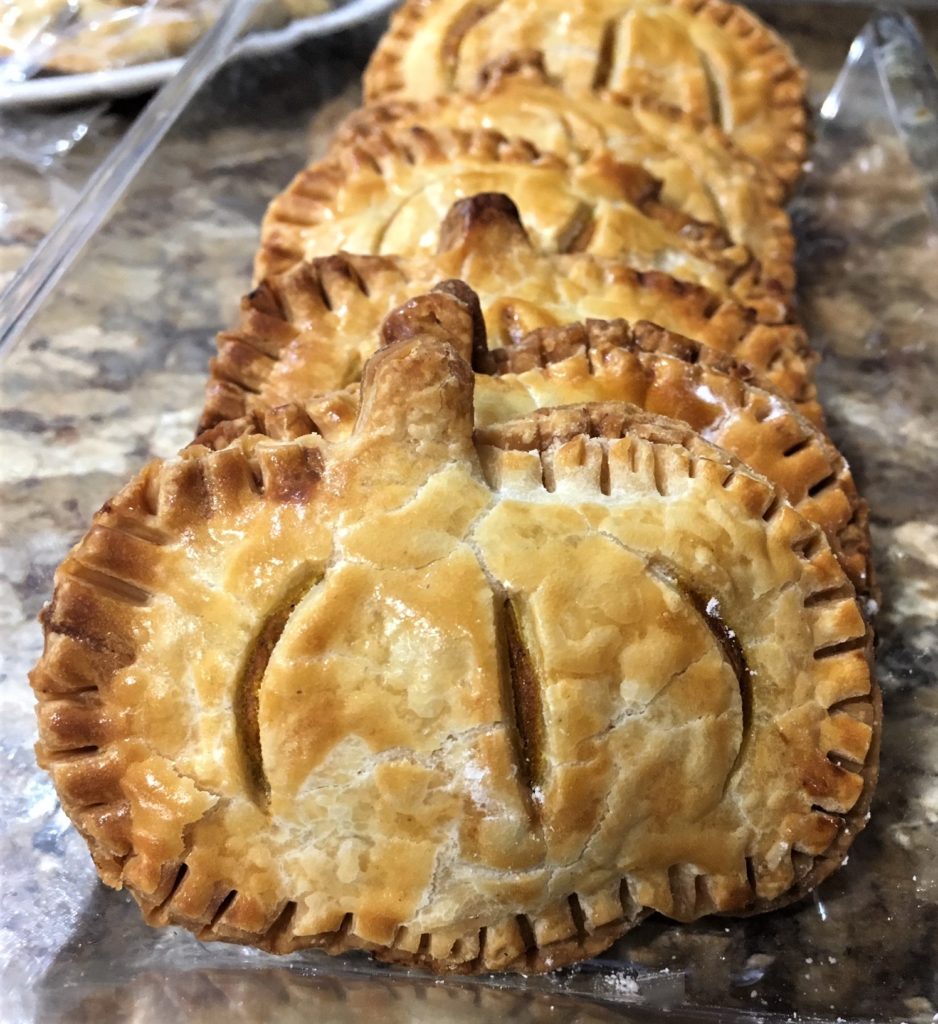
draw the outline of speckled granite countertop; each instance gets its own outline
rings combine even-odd
[[[31,756],[32,708],[25,677],[41,643],[35,616],[50,591],[53,568],[99,504],[150,455],[172,453],[191,437],[214,333],[231,320],[244,289],[262,207],[357,100],[355,80],[371,44],[368,31],[225,71],[171,134],[118,213],[59,287],[0,376],[0,774],[0,1019],[13,1022],[103,1020],[252,1022],[271,1019],[454,1021],[512,1019],[594,1022],[648,1017],[633,1005],[724,1007],[753,1022],[768,1015],[932,1022],[938,1009],[938,443],[938,230],[926,219],[914,177],[899,146],[882,135],[877,111],[854,111],[820,138],[813,173],[795,209],[800,236],[803,312],[815,341],[825,354],[821,380],[833,434],[851,460],[871,504],[882,599],[878,661],[887,707],[882,779],[870,827],[856,844],[848,865],[809,902],[761,919],[704,921],[687,928],[652,919],[621,942],[607,968],[578,970],[520,990],[402,977],[353,959],[337,965],[309,955],[278,960],[250,951],[202,947],[186,934],[146,929],[129,898],[104,890]],[[830,85],[863,12],[793,7],[774,15],[813,70],[816,96]],[[45,227],[39,202],[35,230]]]

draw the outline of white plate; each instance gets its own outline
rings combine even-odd
[[[9,85],[0,85],[0,107],[12,107],[59,104],[132,95],[155,88],[173,76],[182,65],[184,58],[180,57],[137,65],[82,74],[52,75]],[[254,55],[275,52],[289,47],[304,39],[324,36],[363,22],[390,9],[398,0],[349,0],[351,1],[321,14],[297,20],[280,29],[253,33],[238,44],[234,55]]]

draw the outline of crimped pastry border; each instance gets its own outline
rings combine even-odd
[[[771,119],[775,140],[771,151],[760,157],[765,166],[781,183],[787,194],[791,194],[800,176],[807,153],[808,121],[806,99],[806,75],[785,43],[753,14],[740,6],[720,0],[663,0],[668,4],[707,19],[731,35],[748,63],[760,63],[773,81]],[[417,31],[440,0],[407,0],[392,16],[389,27],[372,56],[362,79],[366,102],[382,101],[394,95],[410,96],[409,85],[402,72],[402,58]],[[497,10],[501,0],[477,0],[464,7],[477,20]]]
[[[241,442],[217,452],[194,448],[174,463],[151,464],[95,517],[92,529],[58,570],[55,597],[43,615],[47,647],[30,679],[39,700],[39,759],[52,775],[67,813],[88,841],[102,877],[111,885],[129,887],[151,924],[183,924],[202,938],[248,942],[277,953],[318,946],[331,953],[364,948],[385,959],[465,973],[508,969],[544,971],[602,951],[642,916],[626,878],[611,889],[585,897],[574,893],[534,917],[513,915],[469,932],[458,928],[417,935],[399,927],[389,948],[357,936],[355,918],[347,912],[329,933],[297,936],[292,926],[295,903],[268,907],[189,872],[185,852],[178,864],[149,865],[135,858],[127,802],[121,790],[123,724],[107,710],[107,683],[112,673],[133,662],[132,622],[146,592],[127,554],[160,544],[245,494],[245,481],[252,480],[255,499],[295,500],[298,479],[322,471],[323,445],[290,444],[250,450]],[[559,450],[566,440],[607,445],[628,436],[653,460],[655,478],[670,479],[677,463],[663,452],[676,447],[685,453],[683,472],[715,474],[746,508],[778,526],[811,571],[812,606],[842,600],[844,578],[817,528],[799,519],[774,486],[682,425],[615,403],[543,411],[478,433],[477,444],[490,453],[482,462],[499,477],[499,451],[532,451],[544,462],[543,481],[560,473]],[[677,864],[659,881],[671,891],[675,914],[684,920],[725,909],[728,899],[737,911],[756,912],[796,898],[833,868],[863,824],[876,770],[874,741],[860,768],[864,789],[850,813],[828,817],[841,819],[834,844],[814,859],[792,850],[791,885],[780,895],[766,901],[758,890],[778,885],[777,873],[764,879],[756,865],[747,867],[747,896],[737,888],[721,897]],[[868,673],[869,639],[828,635],[823,645],[824,688],[834,744],[849,749],[853,731],[847,721],[860,721],[878,731],[878,698]],[[861,679],[874,689],[865,696],[857,691]],[[836,772],[858,770],[835,765]]]
[[[430,174],[435,166],[445,167],[460,159],[484,165],[517,165],[551,170],[570,179],[572,190],[585,205],[585,196],[576,190],[573,176],[587,169],[587,164],[573,165],[552,154],[544,153],[525,139],[510,139],[486,128],[469,131],[413,125],[354,129],[321,161],[302,170],[270,204],[262,222],[261,243],[255,263],[255,281],[286,271],[308,257],[300,232],[333,219],[340,195],[349,183],[393,179],[397,169],[410,176],[418,166]],[[710,267],[725,283],[728,293],[755,312],[760,321],[767,324],[789,323],[793,315],[790,291],[764,273],[748,247],[731,243],[719,226],[700,222],[660,201],[661,183],[637,165],[617,162],[605,152],[594,155],[589,170],[607,179],[617,192],[616,202],[634,207],[644,216],[655,221],[678,238],[681,250]],[[569,245],[579,248],[581,237],[591,235],[595,226],[591,210]]]

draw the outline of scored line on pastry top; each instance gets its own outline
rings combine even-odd
[[[612,598],[590,576],[559,577],[555,558],[544,581],[526,552],[568,542],[581,545],[598,580],[610,563],[628,584],[618,601],[641,591],[645,601],[660,602],[695,644],[663,701],[676,715],[691,692],[687,675],[711,665],[706,676],[727,704],[725,759],[712,778],[714,804],[736,750],[729,738],[741,726],[738,680],[698,618],[628,550],[649,551],[640,518],[629,507],[669,508],[672,517],[698,492],[725,506],[739,543],[747,528],[772,539],[776,554],[794,575],[775,600],[788,604],[795,584],[802,602],[789,605],[804,637],[804,680],[816,680],[818,709],[871,693],[863,623],[825,542],[770,484],[688,430],[615,403],[566,409],[484,429],[472,441],[471,373],[452,351],[418,338],[390,345],[369,363],[357,436],[333,446],[315,435],[286,443],[250,437],[219,451],[192,449],[179,460],[153,465],[96,516],[96,525],[58,572],[56,594],[46,614],[47,652],[31,678],[40,697],[40,757],[51,770],[67,810],[90,841],[105,880],[130,886],[152,920],[187,924],[205,937],[232,937],[287,949],[315,943],[330,948],[375,947],[380,954],[468,970],[514,963],[539,970],[604,946],[649,905],[681,917],[715,909],[747,909],[797,893],[813,878],[797,880],[792,860],[765,861],[766,850],[743,845],[735,874],[682,868],[607,870],[601,885],[561,881],[581,857],[613,858],[624,831],[615,823],[629,802],[614,788],[625,783],[617,774],[583,761],[613,788],[580,827],[556,816],[569,804],[559,771],[583,774],[578,765],[605,733],[590,720],[559,726],[558,708],[586,710],[577,702],[556,704],[572,683],[556,661],[567,640],[552,631],[580,607]],[[542,609],[521,604],[525,629],[551,657],[537,672],[548,728],[543,834],[554,844],[560,892],[523,899],[532,883],[517,861],[508,873],[516,902],[507,917],[421,926],[418,918],[393,921],[378,899],[389,879],[379,876],[365,903],[325,903],[320,913],[303,896],[308,881],[274,895],[257,860],[267,844],[278,844],[267,823],[314,794],[291,781],[337,706],[362,736],[390,731],[373,749],[395,750],[393,715],[368,713],[355,705],[354,659],[343,669],[344,689],[330,689],[328,659],[339,656],[360,601],[377,583],[410,604],[419,617],[447,615],[443,592],[460,594],[452,646],[475,619],[467,613],[478,592],[480,651],[496,690],[479,690],[465,708],[493,708],[467,720],[441,748],[468,767],[486,749],[489,772],[445,784],[462,795],[455,805],[447,790],[412,789],[434,761],[372,762],[389,787],[369,803],[369,831],[382,834],[382,815],[398,800],[433,814],[457,814],[463,851],[511,850],[512,859],[537,840],[517,803],[521,839],[485,832],[514,820],[509,812],[494,819],[477,816],[475,800],[489,800],[512,778],[509,727],[496,679],[493,592],[466,544],[483,552],[488,569],[510,591],[546,602],[558,580],[578,597],[571,604],[562,589]],[[212,743],[211,758],[169,727],[180,690],[201,686],[201,720],[233,729],[217,716],[221,656],[250,657],[251,637],[263,634],[262,604],[276,617],[296,571],[326,567],[318,596],[305,596],[285,625],[266,663],[261,726],[272,802],[263,813],[213,760],[229,748]],[[805,807],[800,840],[814,873],[829,866],[822,855],[856,827],[851,808],[863,806],[874,768],[865,758],[876,723],[867,705],[849,712],[821,715],[809,731],[818,751],[801,749],[820,813]],[[352,872],[358,856],[340,844],[324,861],[305,849],[338,892],[350,891],[335,871]],[[735,619],[742,611],[731,591],[720,591],[723,612],[760,671],[766,670],[762,648]],[[283,672],[326,644],[314,688]],[[439,688],[422,689],[423,670],[408,669],[407,700],[420,699],[433,718]],[[348,587],[348,610],[337,620],[320,598],[330,587]],[[464,671],[446,668],[452,653],[425,653],[435,673],[445,673],[462,694]],[[340,798],[349,766],[338,762],[319,780]],[[228,580],[237,593],[208,600],[199,579]],[[469,888],[498,886],[506,868],[494,862]],[[828,762],[832,748],[864,765],[862,777]],[[268,837],[247,851],[227,848],[253,829]],[[566,866],[563,850],[581,834],[584,851]],[[803,745],[805,722],[777,719]],[[211,629],[211,658],[192,630]],[[674,537],[702,527],[678,516]],[[625,713],[625,725],[635,719],[609,690],[610,709]],[[391,699],[393,673],[373,693]],[[94,697],[73,692],[76,681],[94,684]],[[672,543],[666,530],[652,546],[665,553]],[[249,862],[255,879],[249,886],[236,873]],[[408,584],[414,565],[426,598]],[[577,812],[591,791],[578,781]],[[403,849],[385,854],[400,872]],[[127,586],[153,596],[129,602]],[[720,562],[693,566],[707,578]],[[747,870],[755,871],[756,894],[748,890]],[[300,865],[286,850],[278,864]],[[775,741],[762,730],[757,749]]]
[[[539,50],[551,81],[574,96],[604,87],[628,94],[657,96],[694,115],[720,124],[748,154],[762,161],[789,189],[797,179],[808,148],[804,74],[787,45],[748,10],[720,0],[607,1],[571,9],[555,0],[548,7],[530,0],[498,0],[480,5],[459,0],[409,0],[393,15],[390,28],[376,49],[364,77],[366,99],[372,103],[393,96],[422,99],[450,92],[472,93],[484,85],[489,69],[521,51]],[[631,49],[639,52],[639,60],[632,60]]]
[[[644,270],[659,269],[737,299],[755,310],[762,323],[785,323],[791,319],[791,291],[763,275],[758,262],[746,247],[729,241],[717,225],[699,223],[660,199],[661,183],[636,164],[620,163],[604,150],[577,166],[539,150],[525,139],[508,139],[494,131],[407,125],[361,129],[321,161],[300,172],[267,209],[255,271],[257,279],[286,270],[301,260],[346,250],[360,253],[410,255],[431,250],[437,240],[436,228],[453,202],[479,192],[508,193],[521,210],[537,248],[546,252],[586,251],[623,260]]]

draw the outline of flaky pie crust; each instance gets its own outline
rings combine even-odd
[[[548,969],[604,949],[649,908],[685,921],[707,913],[766,909],[805,891],[835,865],[862,824],[874,776],[878,714],[866,626],[853,592],[821,531],[788,505],[778,488],[687,428],[619,403],[564,407],[473,432],[473,372],[454,348],[417,334],[383,348],[365,368],[360,416],[349,440],[245,438],[215,452],[200,446],[146,468],[105,507],[57,572],[54,598],[44,613],[46,651],[30,678],[39,698],[39,756],[108,884],[129,888],[152,924],[184,924],[202,938],[248,942],[280,953],[313,945],[334,952],[355,947],[440,970]]]
[[[699,223],[660,199],[661,183],[638,165],[619,163],[605,150],[584,163],[571,164],[520,139],[510,140],[487,128],[468,131],[419,125],[379,127],[362,126],[323,160],[304,169],[269,206],[262,225],[261,245],[255,265],[255,280],[284,271],[299,262],[343,250],[359,254],[409,256],[433,251],[439,244],[439,227],[454,201],[479,193],[505,193],[517,204],[533,244],[544,253],[584,252],[623,260],[639,270],[663,270],[684,281],[703,285],[725,297],[732,297],[756,310],[762,323],[782,323],[791,317],[791,292],[765,275],[747,247],[731,242],[719,226]]]
[[[745,152],[762,161],[789,188],[797,181],[806,153],[805,75],[788,46],[750,11],[722,0],[593,0],[573,6],[559,0],[407,0],[394,16],[363,77],[367,101],[383,101],[393,95],[418,100],[454,91],[471,94],[484,83],[488,69],[520,51],[541,51],[550,79],[572,96],[606,88],[628,95],[651,95],[722,127]]]

